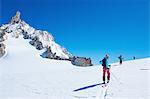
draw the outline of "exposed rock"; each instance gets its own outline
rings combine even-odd
[[[36,47],[36,49],[41,50],[44,48],[41,41],[40,42],[38,37],[34,37],[32,40],[32,41],[29,42],[30,44]]]
[[[76,56],[72,57],[71,62],[73,65],[82,66],[92,66],[91,59],[90,58],[82,57],[74,57]]]
[[[25,39],[30,39],[30,35],[28,35],[28,33],[24,31],[22,31],[23,37]]]
[[[42,42],[38,41],[35,42],[36,49],[40,50],[44,49],[43,48]]]
[[[53,59],[60,60],[66,60],[68,59],[64,59],[56,55],[56,53],[52,53],[51,48],[52,47],[47,47],[45,52],[41,55],[43,58]]]
[[[19,11],[17,11],[15,16],[13,17],[12,18],[10,23],[12,24],[17,23],[19,23],[21,21],[20,16],[21,15]]]
[[[7,39],[6,32],[5,34],[4,30],[0,29],[0,42],[2,42],[6,40]]]
[[[43,45],[43,47],[49,47],[47,46],[51,43],[50,42],[54,41],[54,37],[49,33],[47,31],[35,30],[33,34],[32,33],[31,38],[37,37],[38,35],[39,41],[41,41]]]
[[[2,57],[5,53],[5,45],[2,43],[0,43],[0,57]]]
[[[42,55],[43,59],[44,58],[54,59],[55,56],[52,52],[50,47],[46,48],[46,50]]]

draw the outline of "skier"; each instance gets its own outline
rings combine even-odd
[[[105,83],[106,78],[105,80],[106,76],[105,74],[107,73],[107,83],[109,83],[110,77],[110,65],[108,63],[108,59],[109,57],[107,53],[106,56],[103,58],[104,59],[99,62],[102,64],[103,68],[103,84],[105,84]]]
[[[121,66],[122,62],[123,59],[121,54],[118,58],[119,58],[119,62]]]

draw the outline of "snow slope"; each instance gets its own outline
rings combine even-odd
[[[143,99],[150,99],[150,66],[150,58],[146,58],[146,59],[135,60],[129,61],[124,62],[123,65],[119,66],[114,66],[112,70],[112,83],[110,88],[109,89],[108,93],[111,94],[106,98],[111,99]]]
[[[37,50],[32,46],[28,42],[28,40],[24,40],[21,36],[17,39],[7,36],[10,38],[4,43],[7,45],[7,55],[0,59],[0,99],[149,99],[150,97],[150,58],[128,61],[124,62],[121,66],[116,63],[112,64],[111,73],[111,79],[110,84],[106,87],[102,87],[101,83],[102,83],[102,66],[82,67],[78,67],[74,66],[68,61],[62,61],[46,59],[41,58],[40,55],[43,52]]]
[[[61,58],[66,59],[70,59],[68,58],[72,55],[66,50],[67,49],[63,47],[58,44],[54,41],[54,37],[49,32],[36,29],[32,27],[24,21],[19,18],[18,20],[20,20],[20,21],[16,23],[12,23],[4,24],[1,26],[0,25],[0,30],[1,30],[7,34],[11,34],[11,36],[16,38],[20,36],[24,33],[26,33],[26,35],[28,35],[33,39],[34,37],[38,37],[40,42],[41,42],[44,48],[50,47],[52,52],[53,53],[57,53],[55,54]]]

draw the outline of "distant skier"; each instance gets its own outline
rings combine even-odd
[[[134,55],[133,57],[134,61],[136,58]]]
[[[109,83],[110,77],[110,65],[108,63],[108,59],[109,57],[107,53],[106,56],[103,58],[104,59],[99,62],[102,64],[103,68],[103,84],[105,84],[105,83],[106,78],[105,80],[106,76],[105,74],[107,73],[107,83]]]
[[[119,58],[119,62],[121,66],[122,62],[123,59],[121,54],[118,58]]]

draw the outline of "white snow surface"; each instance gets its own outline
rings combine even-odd
[[[30,45],[28,40],[24,40],[21,36],[18,39],[12,38],[8,36],[9,38],[5,43],[7,47],[7,54],[0,59],[0,99],[150,99],[150,58],[140,59],[123,62],[122,66],[117,63],[111,64],[111,78],[110,82],[106,87],[102,87],[102,85],[95,85],[102,83],[102,66],[80,67],[73,66],[69,61],[64,61],[47,59],[40,57],[41,51],[36,50],[33,46]],[[77,89],[81,89],[78,91],[73,91]],[[88,87],[92,85],[94,87]]]

